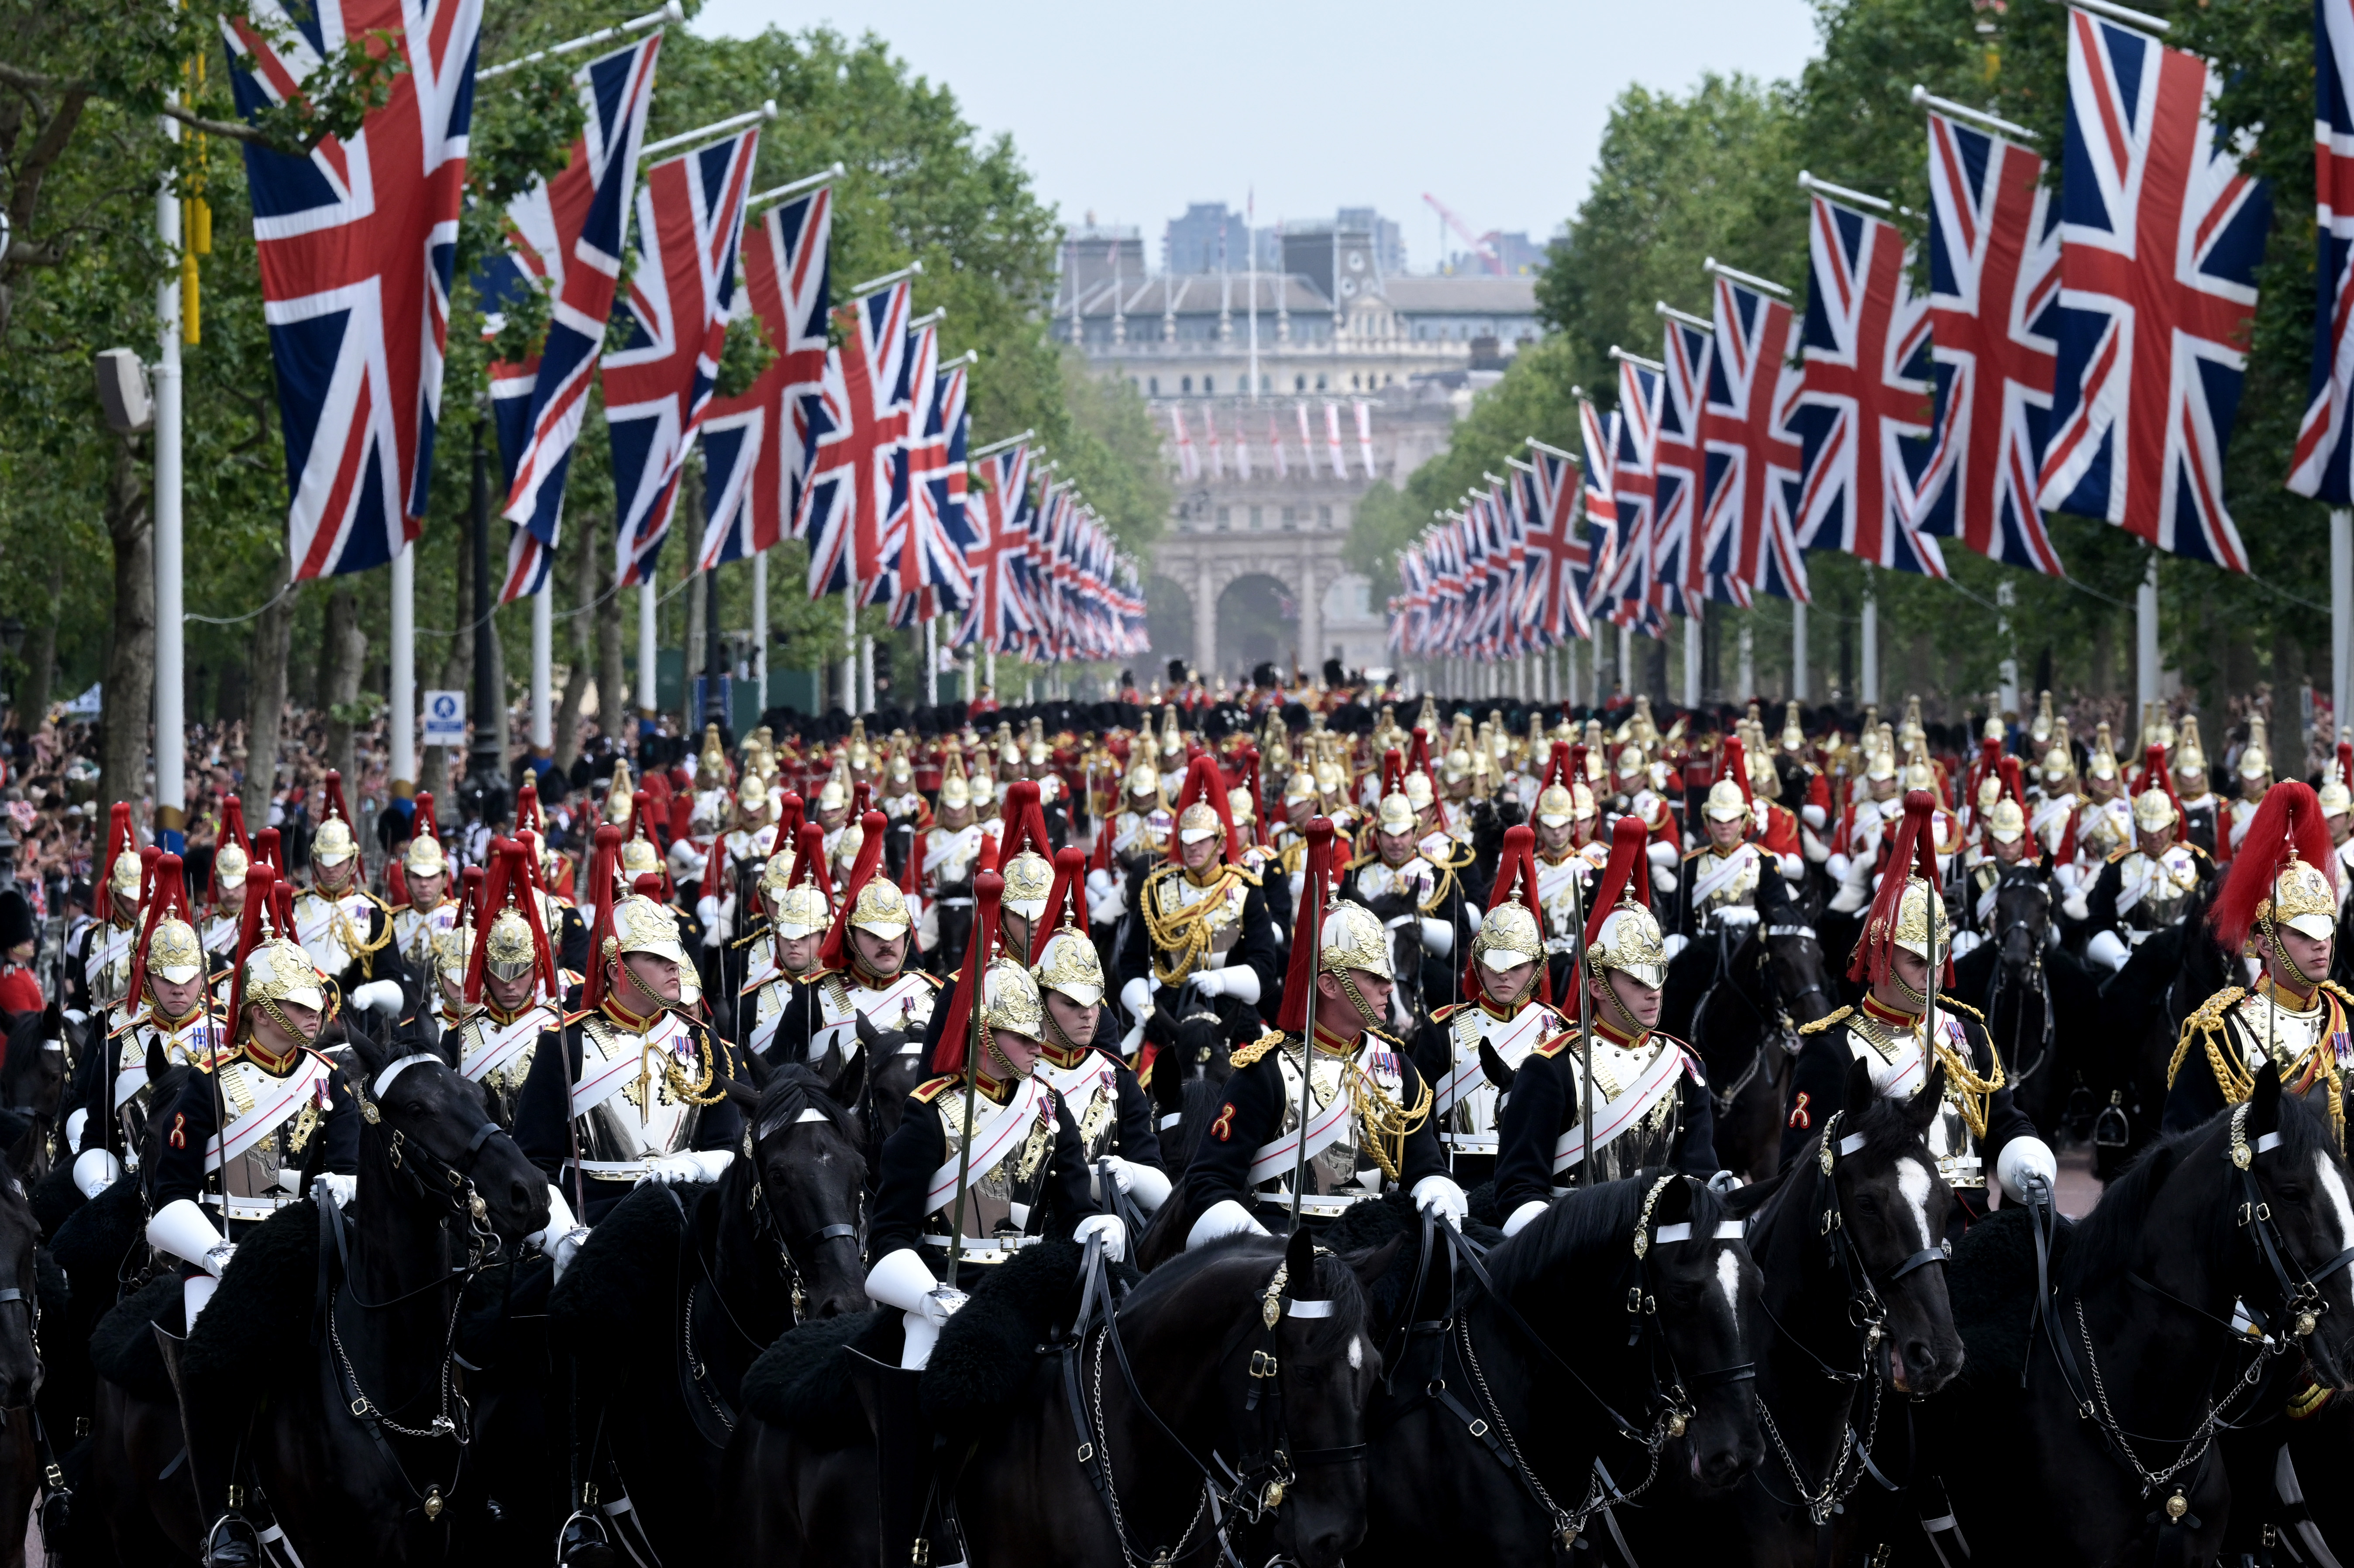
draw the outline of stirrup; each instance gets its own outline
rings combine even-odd
[[[591,1511],[577,1510],[566,1520],[559,1536],[558,1562],[562,1568],[617,1568],[619,1557],[608,1540],[602,1524]]]
[[[236,1510],[226,1511],[216,1520],[207,1533],[201,1559],[204,1568],[260,1568],[261,1555],[260,1538],[253,1526]]]

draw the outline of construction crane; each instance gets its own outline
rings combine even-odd
[[[1425,192],[1422,197],[1439,216],[1444,225],[1454,231],[1491,274],[1504,276],[1505,267],[1489,238],[1475,236],[1462,218],[1434,195]]]

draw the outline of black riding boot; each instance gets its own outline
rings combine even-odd
[[[171,1335],[159,1325],[153,1328],[178,1401],[186,1455],[186,1469],[195,1491],[197,1517],[205,1533],[199,1555],[205,1568],[259,1568],[261,1558],[258,1531],[242,1514],[242,1489],[236,1480],[237,1459],[247,1425],[248,1409],[240,1403],[193,1397],[180,1368],[187,1340]]]
[[[913,1560],[913,1549],[923,1521],[920,1517],[932,1469],[932,1434],[921,1413],[918,1392],[921,1372],[889,1365],[851,1349],[849,1381],[868,1417],[875,1436],[877,1459],[879,1568],[903,1568]]]

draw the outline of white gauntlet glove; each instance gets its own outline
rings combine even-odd
[[[1100,1161],[1119,1191],[1130,1196],[1144,1212],[1150,1213],[1158,1210],[1172,1190],[1171,1179],[1157,1168],[1115,1156],[1108,1156]]]
[[[1459,1227],[1468,1215],[1468,1200],[1462,1190],[1449,1176],[1432,1175],[1424,1178],[1415,1185],[1412,1196],[1417,1210],[1435,1218],[1445,1218]]]
[[[1444,920],[1426,916],[1420,918],[1420,937],[1425,950],[1439,959],[1446,959],[1451,955],[1456,935],[1453,925]]]
[[[115,1156],[104,1149],[90,1149],[75,1158],[72,1168],[72,1181],[86,1199],[94,1198],[122,1177],[122,1165]]]
[[[1235,1200],[1225,1199],[1211,1205],[1199,1216],[1188,1234],[1186,1245],[1189,1250],[1229,1234],[1246,1233],[1266,1235],[1270,1234]]]
[[[400,986],[388,979],[364,983],[350,993],[350,1001],[355,1008],[373,1012],[387,1017],[397,1017],[403,1007],[404,1000]]]
[[[333,1172],[325,1172],[316,1179],[338,1208],[348,1208],[354,1200],[356,1188],[356,1174],[343,1174]]]
[[[1108,1260],[1117,1263],[1124,1260],[1127,1237],[1125,1224],[1117,1214],[1100,1213],[1082,1218],[1074,1229],[1074,1241],[1084,1246],[1093,1236],[1102,1236],[1104,1255]]]

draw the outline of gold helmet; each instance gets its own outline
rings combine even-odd
[[[685,965],[689,960],[680,942],[676,919],[671,911],[650,897],[634,894],[617,902],[612,909],[613,930],[605,942],[605,956],[610,958],[635,953],[648,953]]]
[[[1758,734],[1759,744],[1746,750],[1746,766],[1754,795],[1777,800],[1782,792],[1779,773],[1762,741],[1762,730]]]
[[[1002,867],[1003,887],[1002,906],[1033,922],[1044,914],[1047,898],[1053,890],[1054,868],[1051,862],[1035,851],[1025,847]]]
[[[1237,786],[1228,791],[1229,816],[1239,826],[1249,826],[1256,822],[1255,806],[1250,789],[1246,786]]]
[[[1312,769],[1302,768],[1291,772],[1287,780],[1283,798],[1287,806],[1298,801],[1313,800],[1319,791]]]
[[[2143,790],[2134,800],[2133,814],[2137,826],[2145,832],[2157,832],[2177,824],[2179,814],[2173,799],[2161,783]]]
[[[2087,771],[2091,779],[2105,782],[2115,779],[2118,776],[2117,761],[2113,747],[2109,725],[2104,720],[2097,725],[2095,738]]]
[[[903,795],[913,787],[913,769],[908,757],[904,749],[893,753],[886,775],[896,793]]]
[[[1392,791],[1382,798],[1378,805],[1377,824],[1383,833],[1402,834],[1414,832],[1417,823],[1417,816],[1408,796],[1401,792]]]
[[[914,923],[903,894],[896,885],[879,874],[871,877],[863,885],[850,913],[849,925],[886,939],[906,933]]]
[[[1318,762],[1313,772],[1319,789],[1325,794],[1338,794],[1347,788],[1346,775],[1339,763],[1328,758]]]
[[[725,748],[717,724],[706,724],[698,763],[698,785],[705,789],[724,789],[727,783],[727,765]]]
[[[1161,787],[1160,772],[1148,754],[1140,747],[1126,779],[1126,789],[1133,803],[1150,796],[1150,805],[1159,805]],[[1148,809],[1138,805],[1137,810]]]
[[[2007,738],[2008,730],[1999,712],[1989,711],[1982,727],[1982,737],[2001,742]]]
[[[1341,974],[1359,969],[1386,981],[1394,978],[1391,946],[1386,930],[1378,917],[1358,903],[1336,899],[1326,907],[1321,925],[1319,972]]]
[[[2292,855],[2281,867],[2273,890],[2259,903],[2256,914],[2257,922],[2274,921],[2318,941],[2334,935],[2337,914],[2336,895],[2322,868]]]
[[[2241,751],[2237,765],[2237,772],[2243,779],[2263,779],[2268,778],[2272,771],[2268,755],[2265,722],[2261,715],[2253,715],[2249,721],[2250,736]]]
[[[797,858],[795,847],[780,842],[777,849],[763,863],[758,885],[759,895],[771,905],[791,886]]]
[[[314,1010],[324,1010],[322,977],[303,948],[287,937],[273,937],[256,945],[247,956],[243,976],[242,1001],[247,1004],[291,1003]]]
[[[819,791],[816,808],[821,811],[846,810],[849,803],[849,792],[842,779],[837,777],[829,777]]]
[[[2040,691],[2036,715],[2030,726],[2030,736],[2038,747],[2047,747],[2054,733],[2055,722],[2052,694],[2049,690]]]
[[[1177,710],[1173,705],[1163,709],[1163,718],[1159,749],[1163,757],[1182,755],[1184,747]]]
[[[1609,969],[1625,972],[1645,987],[1657,988],[1664,984],[1668,962],[1661,929],[1650,908],[1634,900],[1630,894],[1603,918],[1586,962],[1595,974]]]
[[[2050,745],[2043,756],[2041,765],[2042,774],[2047,784],[2054,785],[2072,777],[2076,769],[2067,723],[2064,717],[2054,721],[2049,734]]]
[[[2026,832],[2025,816],[2017,801],[2006,795],[1988,806],[1981,816],[1988,836],[2003,843],[2016,842]]]
[[[2196,714],[2186,714],[2179,727],[2172,752],[2172,766],[2177,778],[2185,779],[2206,775],[2208,763],[2200,736]]]
[[[512,904],[501,908],[491,921],[485,938],[485,971],[502,980],[512,980],[532,972],[538,961],[538,949],[531,926],[522,910]]]
[[[1221,835],[1225,828],[1214,806],[1209,801],[1197,800],[1181,813],[1177,821],[1178,838],[1181,844],[1195,844]]]
[[[1575,814],[1575,802],[1571,790],[1555,782],[1547,786],[1539,793],[1535,805],[1535,812],[1538,821],[1545,826],[1556,829],[1570,824]]]
[[[766,822],[770,813],[770,801],[765,780],[758,774],[748,768],[738,782],[736,801],[738,811],[756,826]]]
[[[1435,803],[1436,798],[1431,781],[1426,772],[1417,771],[1405,774],[1403,784],[1403,792],[1411,808],[1418,814],[1427,810]]]
[[[775,895],[769,901],[772,927],[778,934],[788,939],[795,939],[824,932],[831,924],[831,913],[825,895],[811,882],[805,882]]]
[[[431,833],[420,833],[411,838],[402,858],[403,869],[408,876],[446,875],[449,870],[447,858],[438,837]]]
[[[944,810],[957,810],[968,808],[971,803],[970,787],[966,777],[961,749],[952,739],[946,747],[942,764],[942,779],[938,794],[938,804]]]
[[[852,719],[852,729],[845,750],[845,759],[854,775],[872,771],[874,758],[864,731],[863,716]]]
[[[135,911],[144,878],[144,863],[136,849],[126,849],[115,856],[109,875],[110,889],[117,909]]]
[[[2354,808],[2354,795],[2334,768],[2317,792],[2320,806],[2325,817],[2343,816]]]
[[[470,967],[474,934],[471,926],[459,924],[433,932],[432,942],[435,968],[443,980],[453,984],[462,982]]]
[[[633,780],[626,759],[617,757],[605,804],[604,821],[626,829],[630,824],[633,810]]]
[[[652,841],[641,836],[634,836],[624,841],[620,851],[620,863],[626,882],[633,885],[639,876],[662,873],[663,865],[662,858]]]
[[[214,877],[218,886],[225,891],[243,886],[250,868],[250,858],[246,850],[232,841],[223,841],[217,846],[214,862]]]
[[[1950,952],[1950,922],[1942,895],[1933,897],[1926,880],[1917,875],[1908,876],[1899,904],[1893,941],[1896,947],[1925,959],[1930,957],[1930,920],[1933,911],[1935,925],[1935,951],[1941,955]]]
[[[1040,991],[1056,991],[1083,1008],[1095,1006],[1105,995],[1105,975],[1092,939],[1074,927],[1066,926],[1053,933],[1046,940],[1031,972]]]
[[[1035,1040],[1044,1037],[1044,1016],[1037,985],[1028,969],[1009,958],[1000,957],[990,963],[982,977],[980,1024],[987,1031],[1010,1033]]]
[[[323,818],[314,833],[311,848],[311,859],[315,865],[334,866],[353,858],[359,851],[345,804],[340,772],[330,768],[324,779]]]
[[[1935,790],[1935,771],[1926,754],[1924,742],[1915,739],[1911,745],[1903,776],[1903,788],[1908,792],[1913,789]]]
[[[1875,735],[1869,736],[1867,778],[1875,780],[1893,780],[1898,777],[1898,764],[1893,736],[1883,725]]]
[[[1736,781],[1730,779],[1723,779],[1712,785],[1708,790],[1703,810],[1706,816],[1712,821],[1728,822],[1745,820],[1751,813],[1750,802]]]
[[[1524,904],[1510,899],[1486,913],[1472,943],[1472,959],[1492,971],[1502,972],[1529,962],[1543,963],[1546,958],[1543,934],[1536,919]]]
[[[145,959],[147,972],[176,985],[196,979],[206,971],[205,955],[196,932],[186,921],[167,914],[157,920],[149,935]]]

